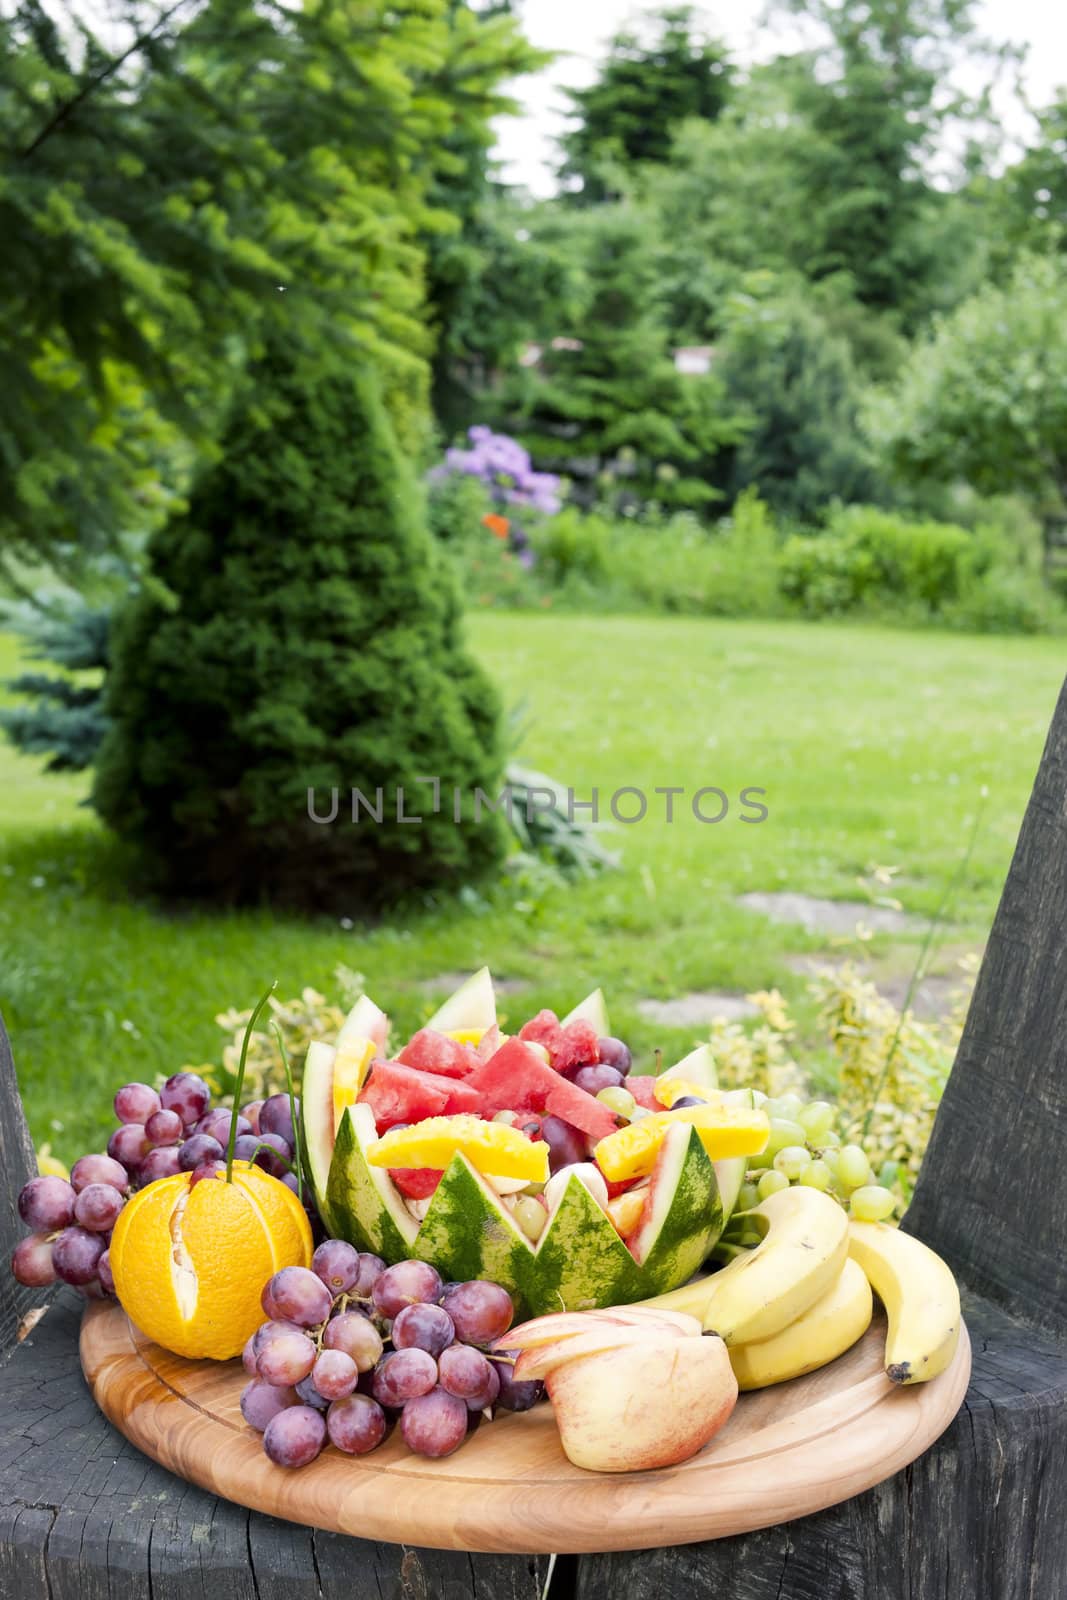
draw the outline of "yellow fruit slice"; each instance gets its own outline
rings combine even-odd
[[[355,1104],[377,1050],[375,1042],[369,1038],[356,1038],[349,1043],[339,1046],[334,1060],[332,1094],[334,1134],[338,1132],[345,1108]]]
[[[689,1123],[696,1127],[705,1150],[713,1161],[758,1154],[764,1149],[769,1133],[769,1124],[765,1112],[742,1107],[708,1105],[681,1108],[652,1114],[623,1128],[599,1141],[595,1151],[595,1160],[606,1179],[615,1182],[646,1175],[652,1171],[657,1153],[669,1127],[676,1122]]]
[[[469,1029],[447,1030],[444,1036],[457,1042],[474,1046],[478,1045],[487,1030],[479,1028]]]
[[[497,1177],[523,1179],[529,1182],[546,1182],[549,1175],[548,1144],[530,1140],[517,1129],[505,1123],[487,1122],[469,1113],[429,1118],[405,1128],[385,1133],[366,1153],[369,1164],[376,1167],[445,1169],[454,1154],[460,1151],[479,1172]]]
[[[648,1193],[648,1185],[627,1191],[608,1201],[607,1212],[620,1236],[624,1239],[628,1239],[638,1226],[643,1213]]]
[[[310,1266],[313,1244],[308,1218],[297,1196],[281,1182],[246,1162],[234,1161],[232,1184],[220,1178],[204,1179],[191,1188],[188,1172],[152,1182],[133,1196],[121,1212],[113,1232],[109,1258],[120,1303],[132,1321],[153,1341],[183,1357],[225,1360],[237,1355],[264,1318],[259,1296],[267,1279],[286,1265]]]
[[[653,1094],[658,1103],[669,1109],[677,1099],[684,1097],[695,1097],[711,1104],[720,1103],[723,1097],[723,1090],[710,1090],[706,1086],[680,1078],[658,1077],[655,1082]]]

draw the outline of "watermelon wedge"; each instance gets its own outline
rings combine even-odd
[[[462,1085],[481,1094],[484,1116],[506,1109],[518,1112],[549,1112],[596,1139],[616,1131],[619,1121],[609,1108],[559,1075],[545,1063],[537,1051],[518,1038],[510,1038],[492,1058],[478,1067]]]
[[[397,1062],[377,1060],[373,1063],[359,1096],[359,1102],[370,1106],[380,1133],[398,1122],[413,1123],[430,1117],[465,1112],[480,1114],[483,1108],[480,1094],[466,1082],[421,1071]]]
[[[433,1029],[425,1028],[418,1031],[399,1053],[397,1061],[419,1070],[453,1078],[467,1077],[478,1063],[479,1057],[474,1048]]]

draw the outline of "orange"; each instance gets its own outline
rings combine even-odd
[[[308,1217],[293,1190],[248,1162],[234,1161],[232,1184],[220,1177],[203,1179],[190,1189],[190,1173],[156,1180],[134,1195],[121,1212],[112,1235],[109,1258],[118,1299],[131,1320],[151,1339],[181,1357],[224,1360],[235,1357],[265,1317],[259,1300],[263,1286],[275,1272],[289,1265],[310,1266],[313,1247]]]

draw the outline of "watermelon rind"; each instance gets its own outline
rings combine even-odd
[[[367,1038],[373,1039],[377,1047],[384,1050],[388,1033],[388,1017],[365,993],[357,1001],[344,1021],[335,1041],[336,1047],[340,1049],[348,1046],[357,1040]]]
[[[586,1187],[572,1175],[536,1246],[526,1238],[505,1206],[464,1156],[456,1152],[433,1195],[422,1224],[415,1221],[385,1169],[371,1168],[364,1153],[377,1137],[370,1108],[359,1104],[346,1110],[339,1129],[327,1188],[327,1202],[335,1235],[393,1262],[413,1256],[430,1261],[449,1282],[483,1278],[503,1284],[515,1298],[517,1315],[527,1318],[553,1310],[579,1310],[632,1302],[680,1286],[699,1268],[719,1238],[724,1223],[715,1170],[695,1130],[687,1125],[670,1145],[671,1171],[658,1173],[661,1202],[642,1240],[642,1261],[638,1262]]]
[[[483,967],[463,983],[438,1009],[424,1026],[439,1033],[464,1032],[484,1032],[496,1023],[496,1001],[489,967]]]
[[[570,1011],[562,1020],[563,1027],[575,1021],[583,1021],[589,1023],[600,1037],[611,1035],[607,1009],[602,990],[597,988]]]
[[[301,1134],[310,1183],[322,1221],[329,1232],[333,1231],[327,1196],[327,1186],[334,1145],[333,1112],[333,1071],[337,1052],[335,1047],[323,1041],[312,1041],[308,1046],[304,1065],[300,1101]]]

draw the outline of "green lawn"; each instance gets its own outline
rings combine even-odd
[[[782,965],[786,952],[817,948],[819,941],[741,910],[734,898],[745,890],[790,888],[848,898],[875,864],[899,867],[897,895],[910,911],[929,913],[958,861],[983,787],[990,796],[949,939],[978,945],[988,929],[1064,668],[1062,642],[788,624],[662,619],[548,617],[494,613],[471,618],[471,638],[511,704],[525,698],[531,719],[521,756],[587,795],[633,785],[650,795],[649,818],[615,834],[624,870],[579,887],[527,900],[511,895],[439,908],[404,926],[354,927],[253,914],[171,916],[127,899],[119,858],[78,803],[84,784],[45,775],[0,745],[0,1004],[8,1021],[33,1134],[68,1156],[100,1142],[114,1085],[217,1056],[221,1036],[211,1020],[223,1006],[249,1003],[275,975],[284,995],[309,984],[333,993],[336,964],[358,968],[404,1029],[416,1025],[432,1005],[426,979],[483,964],[530,987],[509,1002],[515,1015],[548,1003],[563,1009],[598,982],[609,992],[614,1026],[643,1051],[683,1046],[687,1033],[660,1033],[634,1012],[635,1000],[712,986],[744,990],[775,985],[801,998],[805,981]],[[756,827],[731,814],[715,827],[695,822],[684,796],[670,826],[655,786],[766,788],[769,819]],[[906,969],[916,944],[881,937],[874,949]],[[14,650],[0,639],[0,677],[9,676]]]

